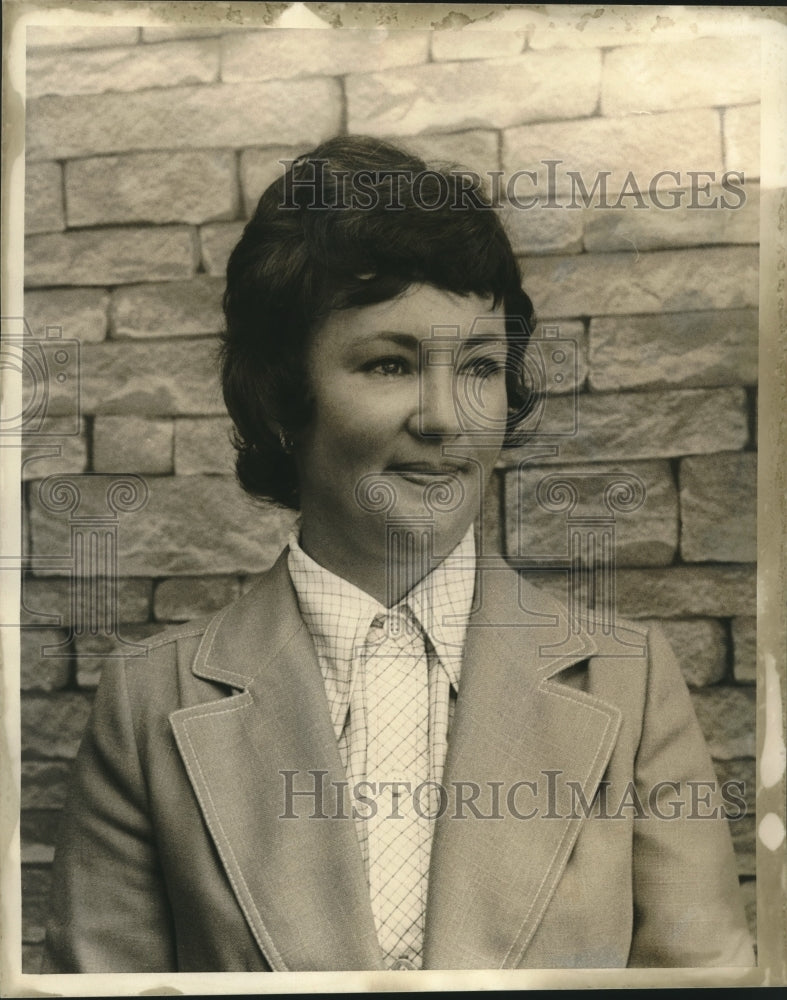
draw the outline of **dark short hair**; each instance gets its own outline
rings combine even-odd
[[[224,399],[234,424],[237,476],[247,493],[297,510],[299,503],[297,475],[293,458],[282,446],[274,427],[278,425],[295,434],[309,423],[313,403],[305,372],[305,355],[311,336],[331,312],[393,299],[415,283],[429,284],[445,291],[488,298],[504,306],[508,339],[507,390],[509,413],[521,419],[527,405],[527,390],[521,375],[526,340],[534,325],[533,305],[522,289],[518,264],[503,226],[477,175],[450,167],[430,168],[422,159],[379,139],[357,135],[332,138],[296,160],[265,191],[228,261],[224,309],[227,327],[220,346]],[[348,179],[362,178],[361,194],[354,198],[348,195]],[[504,444],[516,443],[516,426],[511,421]]]

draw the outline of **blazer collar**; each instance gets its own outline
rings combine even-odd
[[[265,957],[274,971],[383,969],[354,822],[340,802],[344,776],[313,642],[302,620],[287,569],[285,553],[253,589],[210,622],[192,667],[195,675],[236,689],[235,696],[178,710],[169,717],[192,784],[239,903]],[[448,807],[436,824],[429,884],[424,969],[516,967],[539,923],[580,829],[581,820],[455,819],[457,790],[463,781],[506,790],[525,779],[545,785],[544,771],[560,771],[561,781],[578,780],[589,801],[611,754],[620,721],[618,709],[553,679],[560,671],[595,652],[596,644],[586,635],[571,635],[563,606],[529,585],[502,560],[481,558],[443,784],[448,792]],[[312,795],[291,798],[288,818],[286,789],[324,792],[321,803]],[[514,802],[523,811],[528,802],[525,794]]]

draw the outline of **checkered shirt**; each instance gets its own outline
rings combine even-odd
[[[351,704],[363,704],[363,659],[371,624],[398,609],[407,616],[409,610],[424,630],[428,660],[429,734],[429,780],[438,783],[442,780],[450,724],[459,683],[467,623],[473,599],[475,576],[475,545],[472,525],[462,540],[440,564],[411,589],[393,609],[388,609],[368,594],[316,563],[300,548],[295,530],[289,538],[288,566],[302,615],[314,641],[325,687],[329,710],[350,789],[366,778],[367,729],[363,711],[355,713],[360,717],[352,719]],[[368,872],[368,846],[365,820],[361,819],[355,825]]]

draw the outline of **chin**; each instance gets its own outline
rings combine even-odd
[[[441,558],[449,553],[462,539],[473,522],[475,518],[465,516],[459,517],[448,515],[431,515],[423,510],[419,513],[412,512],[411,517],[403,513],[400,518],[386,520],[386,548],[390,545],[394,538],[398,538],[400,543],[426,551],[430,556]]]
[[[460,475],[434,476],[417,472],[403,474],[386,471],[382,473],[367,474],[361,478],[362,488],[355,491],[358,504],[364,515],[350,531],[364,551],[390,555],[392,543],[404,554],[408,548],[440,559],[449,553],[462,539],[471,525],[482,513],[481,495],[475,481]]]

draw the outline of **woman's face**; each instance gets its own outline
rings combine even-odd
[[[427,521],[434,525],[434,554],[442,558],[458,543],[480,512],[483,492],[503,442],[507,409],[505,367],[506,345],[504,309],[474,296],[464,297],[425,285],[413,285],[398,299],[333,313],[314,336],[307,355],[307,369],[314,400],[313,419],[294,447],[301,495],[302,542],[311,555],[332,570],[350,578],[364,560],[374,560],[379,569],[385,556],[386,525],[394,517],[400,524]]]

